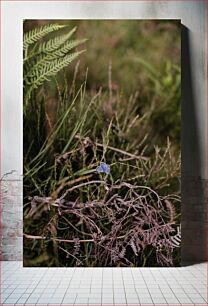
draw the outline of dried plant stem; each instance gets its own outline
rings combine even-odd
[[[81,263],[81,261],[74,255],[70,253],[66,250],[63,248],[59,246],[57,247],[60,249],[68,255],[71,256],[79,262]]]
[[[61,197],[62,200],[69,192],[70,192],[81,187],[86,186],[92,184],[106,184],[106,183],[105,181],[95,180],[93,181],[91,181],[84,183],[74,186],[66,191]]]
[[[64,187],[72,185],[75,183],[88,179],[92,176],[90,175],[86,176],[84,176],[71,181],[66,182],[67,178],[63,179],[59,187],[52,193],[51,197],[53,198],[57,198],[57,196]]]
[[[78,232],[83,235],[91,236],[91,234],[89,234],[83,231],[78,230],[68,219],[63,216],[61,217],[73,228]]]
[[[160,196],[158,192],[152,188],[145,185],[134,185],[127,182],[122,182],[119,184],[110,184],[106,181],[97,180],[85,182],[72,186],[60,198],[55,201],[48,197],[33,197],[31,204],[33,207],[33,215],[29,217],[37,217],[42,205],[46,205],[44,211],[50,210],[50,205],[54,206],[58,209],[51,210],[54,215],[56,222],[52,224],[58,229],[59,221],[65,232],[54,232],[54,226],[47,226],[37,233],[37,235],[24,234],[28,244],[32,244],[32,240],[42,241],[45,240],[46,247],[50,245],[50,241],[60,249],[59,245],[68,256],[76,255],[76,266],[84,265],[86,260],[92,260],[92,265],[105,266],[109,265],[112,266],[122,265],[133,266],[139,262],[144,254],[146,261],[149,256],[148,246],[151,246],[153,251],[151,256],[155,256],[158,263],[169,266],[173,265],[173,250],[179,247],[181,237],[175,213],[172,207],[172,201],[179,200],[174,195],[164,196]],[[83,186],[87,186],[87,190],[98,188],[103,192],[98,201],[91,193],[91,198],[85,199],[76,194]],[[51,225],[52,219],[47,223]],[[81,249],[78,244],[82,244]],[[70,191],[72,193],[67,196]]]
[[[122,154],[133,158],[136,159],[143,160],[147,160],[145,161],[149,160],[149,158],[142,156],[136,155],[120,149],[110,146],[107,146],[107,148],[111,150]],[[95,143],[97,147],[104,147],[105,145],[95,142],[97,143]]]
[[[63,239],[53,238],[49,238],[45,236],[39,236],[33,235],[23,234],[24,237],[28,239],[39,240],[44,240],[48,239],[48,240],[60,242],[73,243],[75,242],[75,239]],[[87,239],[83,240],[79,240],[80,244],[81,243],[95,242],[95,239]],[[122,235],[122,236],[117,237],[117,239],[122,239],[126,237],[126,235]],[[106,240],[111,240],[114,238],[109,238]]]

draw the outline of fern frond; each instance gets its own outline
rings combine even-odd
[[[24,82],[28,82],[31,77],[35,77],[36,71],[41,69],[44,65],[48,64],[50,61],[51,60],[50,55],[40,54],[30,59],[24,63]]]
[[[69,39],[73,34],[76,30],[76,27],[74,27],[69,33],[56,37],[47,41],[48,42],[43,42],[43,43],[39,45],[38,52],[39,53],[48,53],[52,52],[57,49]]]
[[[40,55],[36,57],[32,57],[28,59],[23,62],[23,70],[24,82],[25,80],[27,77],[27,76],[33,68],[33,67],[38,63],[36,62],[41,60],[42,57],[43,59],[43,55]]]
[[[49,24],[47,25],[39,27],[41,28],[36,28],[32,30],[25,33],[23,37],[23,50],[25,50],[29,47],[28,46],[36,42],[40,39],[45,36],[51,32],[58,30],[64,27],[66,27],[66,25],[53,24]]]
[[[174,247],[180,247],[181,241],[181,232],[180,227],[177,227],[177,234],[174,234],[176,235],[170,237],[171,245]]]
[[[36,72],[36,77],[32,80],[33,86],[38,86],[42,85],[42,83],[50,77],[53,76],[65,67],[67,66],[82,53],[86,50],[80,50],[82,51],[75,52],[64,57],[59,59],[55,59],[53,62],[45,64],[40,71],[38,69]]]
[[[134,236],[130,241],[130,245],[135,255],[138,256],[138,249],[136,244],[135,241]]]
[[[120,252],[119,255],[120,258],[124,258],[124,257],[126,253],[126,247],[124,246]]]
[[[52,53],[46,54],[40,54],[37,58],[37,62],[29,68],[28,73],[25,71],[24,75],[24,79],[27,83],[29,81],[27,80],[34,77],[37,75],[37,71],[41,70],[46,65],[50,64],[50,62],[58,58],[60,58],[66,55],[70,50],[86,41],[87,40],[84,39],[80,40],[70,41],[65,44],[61,48],[57,50]]]
[[[80,50],[82,51],[75,52],[71,54],[69,54],[62,58],[56,59],[51,62],[47,62],[40,68],[42,69],[36,69],[35,72],[34,77],[30,79],[32,80],[26,82],[29,86],[28,90],[25,90],[25,99],[26,107],[31,95],[31,93],[40,86],[46,81],[49,81],[51,77],[55,75],[61,70],[65,67],[67,66],[74,60],[82,53],[87,50]]]
[[[170,221],[170,223],[174,221],[175,217],[175,208],[173,204],[167,199],[164,200],[164,201],[166,205],[167,211],[170,218],[169,223]]]
[[[54,52],[53,51],[52,57],[54,58],[58,57],[62,57],[66,55],[66,53],[67,53],[72,49],[85,42],[86,40],[87,39],[82,39],[80,40],[74,40],[66,42],[62,47]]]
[[[26,113],[27,107],[30,100],[35,90],[40,86],[46,81],[50,81],[50,78],[55,75],[61,70],[68,65],[80,55],[84,50],[77,52],[69,54],[68,52],[72,49],[84,42],[86,40],[75,40],[69,41],[69,39],[76,30],[75,26],[68,34],[60,35],[45,42],[41,43],[40,39],[50,33],[65,27],[69,25],[49,24],[30,31],[24,34],[23,41],[23,48],[24,52],[23,67],[24,79],[23,77],[24,95],[24,114]]]

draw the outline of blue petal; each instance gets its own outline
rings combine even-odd
[[[110,172],[110,168],[107,164],[106,171],[105,170],[106,174],[109,174]]]
[[[110,167],[105,163],[101,163],[101,165],[103,172],[105,172],[107,174],[111,173],[110,172]]]
[[[103,170],[101,166],[98,166],[96,169],[96,170],[98,173],[103,172]]]

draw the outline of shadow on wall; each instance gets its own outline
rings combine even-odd
[[[182,266],[207,260],[206,243],[207,239],[206,235],[208,229],[206,221],[207,200],[205,195],[206,189],[206,180],[204,180],[202,170],[205,166],[202,159],[202,149],[199,142],[200,133],[199,128],[200,123],[197,119],[197,104],[201,101],[197,101],[197,96],[193,90],[193,72],[191,68],[191,55],[190,48],[189,31],[186,27],[182,25],[182,35],[181,40],[182,44],[181,49],[182,79],[182,88],[181,119],[182,123],[181,146],[182,163],[181,174],[182,212],[182,239],[181,246]]]

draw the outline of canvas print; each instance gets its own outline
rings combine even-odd
[[[23,20],[23,91],[24,157],[24,234],[24,266],[42,267],[135,267],[180,266],[181,230],[180,226],[181,212],[180,171],[181,167],[180,146],[180,118],[181,76],[180,49],[181,41],[179,20]]]

